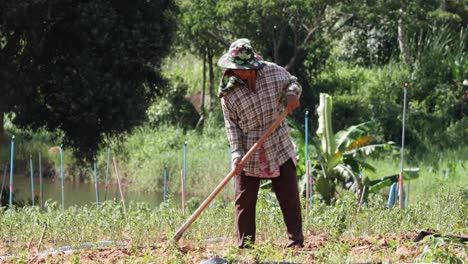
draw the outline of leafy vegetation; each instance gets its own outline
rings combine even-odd
[[[99,2],[66,0],[62,1],[49,1],[43,0],[19,2],[13,1],[1,1],[0,6],[0,49],[1,81],[0,116],[2,120],[0,133],[3,134],[3,118],[5,112],[10,114],[14,123],[22,127],[36,129],[44,128],[52,132],[61,131],[67,147],[73,150],[79,161],[86,160],[90,162],[105,138],[129,131],[132,127],[142,124],[146,117],[146,111],[153,99],[164,90],[166,83],[160,72],[160,67],[164,57],[169,53],[175,30],[177,7],[173,1],[103,1]]]
[[[182,129],[169,126],[162,126],[155,130],[145,127],[136,131],[125,140],[123,144],[116,149],[116,154],[125,166],[125,170],[134,187],[144,191],[162,191],[162,177],[164,166],[168,167],[170,185],[169,190],[176,193],[180,192],[180,177],[183,166],[183,157],[184,143],[187,143],[187,189],[189,194],[200,197],[210,192],[213,186],[203,183],[220,181],[230,170],[229,146],[223,129],[217,125],[211,126],[206,124],[203,135],[196,131],[189,131],[185,133]]]
[[[97,241],[112,241],[111,246],[124,247],[130,251],[127,255],[128,260],[146,259],[175,263],[181,259],[188,263],[196,262],[197,257],[212,257],[219,256],[238,261],[305,261],[310,255],[281,249],[286,240],[280,209],[275,200],[271,200],[268,192],[262,191],[259,196],[257,229],[259,238],[256,245],[252,250],[242,251],[229,246],[234,243],[234,227],[232,213],[232,204],[225,204],[218,200],[208,208],[183,237],[190,242],[181,242],[182,251],[165,243],[171,237],[186,218],[182,213],[179,206],[171,200],[157,208],[151,208],[144,204],[129,204],[127,221],[120,203],[108,202],[98,208],[94,206],[74,207],[61,211],[57,202],[47,201],[44,211],[34,207],[15,208],[12,212],[6,210],[0,214],[0,218],[3,223],[0,227],[1,241],[8,241],[12,236],[12,246],[9,250],[18,257],[22,255],[28,260],[28,251],[23,251],[24,246],[29,243],[29,248],[37,248],[45,222],[47,226],[41,250],[50,250],[65,246],[73,246],[77,255],[86,254],[86,248],[79,247],[90,241],[93,247],[102,248]],[[358,202],[353,194],[344,191],[332,206],[323,203],[315,202],[304,224],[306,231],[306,250],[310,250],[316,261],[390,261],[441,260],[445,258],[466,261],[466,254],[462,254],[465,246],[446,240],[427,244],[423,242],[410,242],[421,228],[430,228],[444,234],[458,235],[466,233],[468,207],[462,191],[437,197],[433,200],[417,200],[405,209],[387,209],[385,199],[379,195],[375,196],[358,213],[357,208]],[[441,184],[436,191],[440,193],[446,193],[448,185]],[[402,248],[414,248],[410,253],[401,253]],[[369,251],[359,252],[359,247],[368,247]],[[208,239],[219,242],[211,245]],[[142,249],[151,255],[140,254]],[[7,249],[3,243],[0,248]]]

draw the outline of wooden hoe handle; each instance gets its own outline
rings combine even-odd
[[[177,242],[181,238],[183,234],[190,226],[199,216],[203,211],[227,184],[235,174],[234,173],[234,168],[227,175],[197,209],[186,221],[179,229],[176,233],[171,239]],[[286,109],[275,121],[271,126],[265,133],[250,149],[243,157],[240,162],[240,165],[244,165],[251,157],[255,152],[266,140],[276,129],[289,113]]]

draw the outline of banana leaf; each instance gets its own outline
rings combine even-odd
[[[347,128],[336,133],[335,137],[336,145],[338,146],[338,150],[342,152],[348,151],[353,149],[353,148],[349,146],[355,145],[355,148],[365,145],[370,142],[373,138],[367,135],[370,131],[375,130],[376,123],[372,121],[368,121],[370,122],[365,122],[357,125],[351,126]]]
[[[326,155],[329,161],[333,160],[333,161],[338,159],[334,156],[336,152],[336,147],[335,138],[333,133],[331,116],[332,110],[332,97],[324,93],[320,93],[320,104],[317,110],[318,116],[318,124],[319,126],[316,133],[321,141],[322,150]],[[336,164],[330,164],[329,168],[333,168]]]
[[[383,150],[388,151],[392,149],[400,150],[398,149],[400,148],[392,145],[396,144],[390,140],[389,142],[381,144],[376,144],[364,146],[348,151],[345,152],[344,155],[351,155],[355,156],[356,155],[360,155],[367,156],[378,150]]]
[[[394,183],[398,181],[399,174],[387,176],[376,180],[369,180],[369,178],[365,177],[363,183],[364,185],[368,187],[369,194],[370,193],[377,193],[382,189],[389,186]],[[403,173],[403,177],[404,181],[407,181],[415,179],[419,177],[419,168],[413,168],[411,169],[404,169]]]

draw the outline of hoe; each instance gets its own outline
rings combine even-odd
[[[196,210],[186,221],[179,229],[176,233],[171,239],[174,242],[178,242],[182,235],[199,216],[203,211],[212,201],[217,195],[226,185],[231,179],[235,175],[235,171],[233,168],[229,173]],[[240,162],[240,166],[243,166],[251,157],[255,152],[275,130],[286,117],[290,113],[286,109],[275,121],[271,126],[264,134],[250,149],[244,156]]]

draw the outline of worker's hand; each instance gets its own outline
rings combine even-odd
[[[287,98],[287,108],[288,112],[292,112],[294,109],[298,108],[300,104],[299,99],[296,95],[288,95]]]
[[[243,164],[241,164],[241,158],[237,158],[232,161],[232,165],[234,172],[235,175],[240,175],[242,173],[243,169]]]

